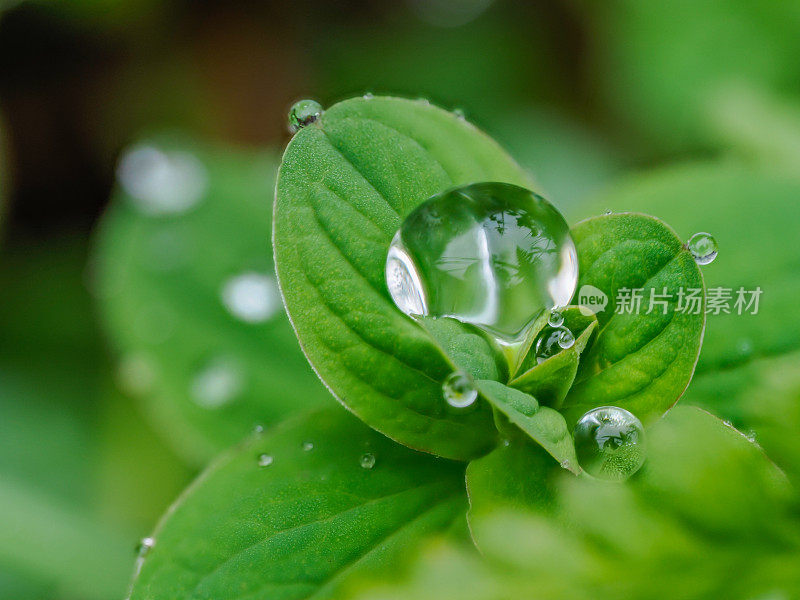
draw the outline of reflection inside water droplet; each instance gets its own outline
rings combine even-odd
[[[640,421],[629,411],[616,407],[599,407],[584,414],[575,426],[574,435],[575,448],[580,465],[591,475],[608,480],[623,481],[639,470],[645,460],[645,445],[644,430]]]
[[[232,315],[248,323],[260,323],[265,321],[275,314],[280,305],[280,298],[276,280],[271,276],[263,273],[247,272],[231,278],[225,282],[221,292],[222,302]]]
[[[152,145],[143,144],[134,147],[126,152],[122,157],[117,168],[117,177],[122,187],[138,209],[149,215],[163,215],[183,212],[193,207],[204,195],[208,182],[206,170],[202,163],[190,153],[182,151],[166,151]]]
[[[506,183],[481,183],[458,188],[433,196],[410,213],[393,239],[387,255],[386,278],[389,291],[398,309],[411,316],[451,317],[483,327],[505,345],[518,342],[531,322],[544,310],[569,304],[577,283],[578,265],[575,247],[564,219],[549,202],[526,189]]]

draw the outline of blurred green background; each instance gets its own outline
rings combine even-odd
[[[710,318],[706,350],[685,401],[705,407],[753,435],[795,482],[800,474],[800,358],[800,274],[800,212],[800,1],[482,0],[322,1],[0,0],[0,598],[86,600],[123,597],[138,542],[203,464],[254,427],[267,427],[290,413],[333,402],[303,359],[280,305],[269,244],[272,188],[280,153],[288,139],[285,113],[294,100],[311,96],[326,105],[364,92],[422,98],[465,115],[507,147],[571,221],[609,210],[642,210],[662,217],[686,237],[701,229],[717,234],[721,257],[705,271],[709,285],[764,287],[762,315]],[[468,561],[434,548],[434,559],[472,571]]]

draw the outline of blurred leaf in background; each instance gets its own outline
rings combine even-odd
[[[614,0],[600,3],[581,2],[587,23],[592,29],[593,78],[602,90],[607,106],[621,122],[631,124],[648,142],[661,151],[673,152],[710,146],[715,140],[708,125],[718,107],[720,89],[731,84],[743,84],[757,92],[762,90],[798,99],[800,91],[797,57],[800,52],[800,4],[794,0],[770,2],[699,0],[677,0],[670,2],[642,2],[635,0]]]
[[[273,268],[271,244],[271,207],[277,158],[270,152],[239,152],[161,136],[144,140],[125,151],[117,169],[119,185],[99,232],[95,257],[97,292],[109,335],[119,356],[118,374],[124,387],[141,398],[161,433],[185,456],[201,462],[240,439],[256,426],[270,426],[289,414],[334,401],[308,366],[286,317]]]
[[[120,596],[125,590],[136,540],[148,532],[154,519],[187,481],[191,473],[159,442],[123,396],[109,394],[108,368],[92,314],[90,298],[83,286],[85,242],[66,236],[44,247],[20,243],[0,254],[0,340],[0,493],[0,597],[24,600],[28,598],[101,599]],[[129,494],[111,494],[123,477]],[[126,419],[110,420],[106,413],[117,410],[126,414]]]

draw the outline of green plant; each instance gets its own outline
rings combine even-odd
[[[579,287],[592,285],[608,297],[609,307],[595,316],[572,306],[563,313],[578,341],[541,363],[530,354],[533,340],[547,318],[535,322],[522,352],[511,357],[481,330],[450,319],[409,319],[394,306],[383,279],[387,248],[405,215],[432,195],[452,187],[479,181],[501,181],[530,187],[527,176],[498,145],[463,119],[421,101],[368,97],[339,103],[294,136],[283,157],[277,182],[273,231],[276,266],[287,310],[305,354],[333,395],[363,422],[334,407],[298,417],[251,437],[213,463],[167,514],[140,556],[130,598],[340,598],[357,578],[386,578],[395,563],[432,532],[459,534],[469,499],[469,521],[474,541],[492,557],[493,549],[513,526],[484,526],[512,510],[537,516],[524,559],[544,562],[570,568],[571,521],[591,526],[595,500],[604,498],[615,521],[628,525],[640,513],[620,508],[656,497],[669,504],[683,522],[701,522],[711,514],[710,531],[726,533],[729,520],[747,520],[752,510],[768,509],[741,528],[745,538],[770,529],[791,513],[787,481],[753,444],[708,413],[686,408],[660,420],[687,388],[698,360],[706,315],[675,310],[679,288],[704,289],[699,267],[674,231],[656,218],[637,213],[608,214],[582,221],[572,229],[580,265]],[[570,434],[576,419],[587,410],[607,404],[629,409],[648,426],[650,460],[628,486],[602,487],[581,473]],[[474,411],[450,412],[441,392],[444,379],[459,369],[475,379],[480,398]],[[618,294],[627,287],[659,292],[669,299],[663,311],[629,314],[617,310]],[[714,504],[695,502],[693,473],[718,473],[728,468],[732,476],[708,482],[709,499],[722,494],[742,497],[713,521]],[[703,462],[692,472],[693,458],[720,449],[722,460]],[[577,491],[573,503],[565,503],[554,483]],[[496,597],[524,594],[525,588],[501,588]],[[623,535],[612,528],[596,535]]]

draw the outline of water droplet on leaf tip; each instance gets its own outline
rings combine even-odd
[[[318,121],[322,116],[324,112],[323,107],[318,102],[308,99],[297,101],[290,109],[288,118],[289,124],[289,129],[290,133],[294,134],[300,129]]]
[[[364,453],[360,458],[360,464],[361,468],[368,470],[372,469],[375,465],[376,461],[376,457],[370,453]]]
[[[258,467],[267,467],[273,464],[274,460],[273,456],[266,454],[261,454],[258,458]]]
[[[135,550],[138,555],[143,557],[154,547],[156,542],[155,538],[151,537],[146,537],[141,539],[139,543],[136,546]]]
[[[645,461],[645,436],[642,424],[633,414],[623,408],[606,406],[593,409],[584,414],[577,422],[573,434],[578,461],[585,471],[595,477],[616,481],[623,481],[638,471]]]
[[[697,232],[686,242],[686,247],[692,255],[698,265],[707,265],[714,261],[718,253],[718,247],[715,238],[710,234],[706,232]]]
[[[545,310],[568,304],[575,290],[578,273],[577,253],[564,218],[548,201],[526,189],[506,183],[477,183],[447,191],[433,196],[409,214],[392,240],[386,260],[386,283],[396,306],[408,316],[450,317],[483,328],[504,345],[516,344],[534,320]]]
[[[456,371],[447,376],[442,385],[443,396],[449,406],[455,409],[461,410],[471,407],[475,402],[478,396],[478,392],[471,377],[466,373],[462,371]]]

